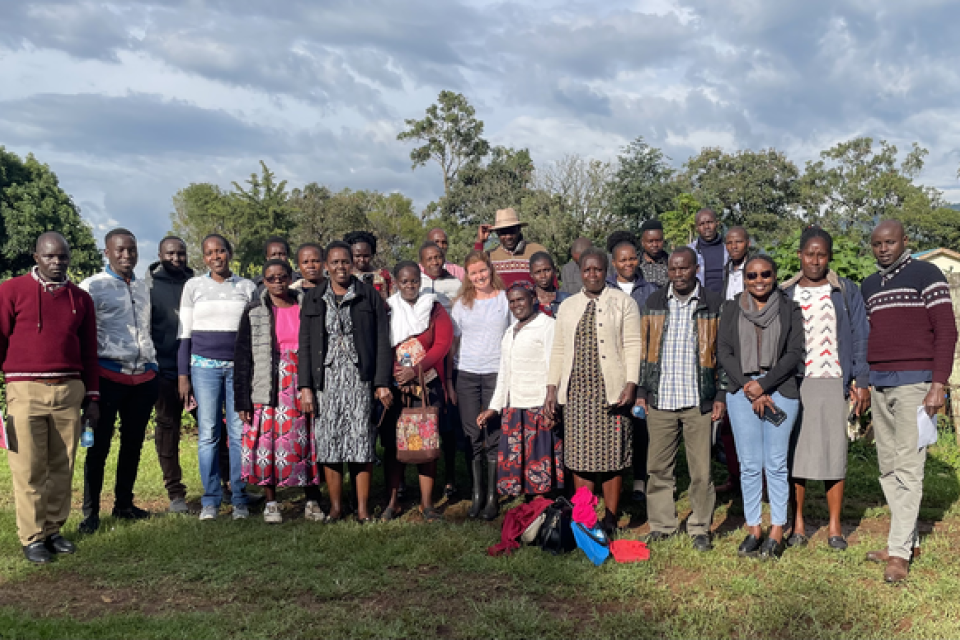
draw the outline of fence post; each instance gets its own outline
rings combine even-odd
[[[952,375],[949,380],[950,400],[950,413],[955,431],[958,446],[960,446],[960,341],[958,343],[954,356]],[[951,273],[946,275],[949,284],[955,318],[960,326],[960,273]]]

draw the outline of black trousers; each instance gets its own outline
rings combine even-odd
[[[123,385],[100,377],[100,419],[94,430],[94,445],[88,449],[84,467],[83,516],[99,513],[106,461],[109,455],[117,417],[120,417],[120,448],[118,454],[115,490],[115,509],[130,508],[133,504],[133,490],[138,470],[146,427],[158,396],[159,382],[156,377],[150,381],[134,385]]]
[[[183,406],[179,398],[178,379],[159,378],[159,393],[156,405],[155,447],[169,499],[186,498],[186,488],[182,481],[182,471],[179,459],[179,447]]]
[[[477,424],[477,418],[480,413],[488,408],[496,386],[497,374],[477,374],[461,370],[457,372],[456,390],[462,428],[472,450],[474,459],[497,460],[500,431],[499,419],[489,421],[484,430],[486,438]]]

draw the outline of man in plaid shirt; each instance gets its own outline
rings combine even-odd
[[[681,247],[670,256],[668,263],[669,286],[660,289],[649,297],[642,312],[641,336],[643,352],[638,397],[644,400],[649,435],[647,496],[648,518],[651,528],[649,541],[659,541],[676,534],[679,526],[673,497],[675,484],[674,471],[681,433],[685,442],[687,459],[691,480],[689,495],[693,512],[687,522],[687,532],[692,536],[694,548],[703,552],[711,549],[710,528],[715,502],[715,492],[711,476],[712,421],[721,419],[725,411],[722,372],[717,365],[716,354],[720,309],[723,302],[722,297],[702,287],[697,280],[697,255],[689,247]]]

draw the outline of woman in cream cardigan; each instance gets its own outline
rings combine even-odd
[[[586,485],[592,492],[596,483],[601,483],[606,510],[602,524],[609,536],[615,531],[623,470],[632,465],[632,431],[629,416],[635,402],[641,359],[640,316],[635,302],[624,292],[606,285],[608,258],[603,251],[592,247],[581,255],[580,264],[583,288],[580,293],[566,300],[558,312],[549,370],[545,413],[550,420],[559,419],[559,405],[564,405],[564,461],[573,474],[575,489]]]

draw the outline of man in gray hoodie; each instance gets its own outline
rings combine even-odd
[[[169,236],[159,242],[158,261],[149,266],[145,279],[150,290],[151,308],[151,335],[156,349],[159,372],[159,394],[155,407],[156,413],[155,445],[170,503],[169,511],[173,513],[187,513],[186,488],[182,481],[182,471],[179,459],[179,445],[182,413],[183,407],[178,395],[177,363],[180,301],[184,285],[193,275],[193,271],[187,265],[187,250],[185,242],[177,237]]]

